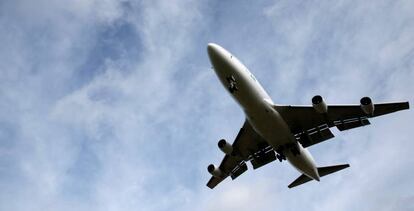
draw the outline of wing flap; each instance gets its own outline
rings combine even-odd
[[[251,163],[253,167],[253,169],[256,169],[261,167],[275,160],[276,160],[276,156],[274,151],[272,150],[265,153],[259,153],[259,154],[254,156],[254,157],[251,161]]]
[[[363,126],[370,125],[370,123],[368,119],[364,118],[355,118],[357,119],[352,119],[345,121],[337,121],[334,123],[339,130],[342,131],[351,129]]]
[[[232,180],[236,179],[239,176],[243,173],[248,170],[248,168],[245,162],[243,162],[243,163],[239,165],[234,169],[230,175]]]
[[[319,143],[329,139],[333,138],[334,136],[327,125],[324,126],[324,127],[313,130],[307,131],[308,132],[303,132],[299,134],[297,134],[296,138],[300,140],[299,141],[303,147],[308,147]]]

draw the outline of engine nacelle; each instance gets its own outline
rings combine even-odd
[[[319,95],[317,95],[312,98],[312,105],[315,110],[319,113],[324,114],[322,113],[327,113],[328,109],[328,108],[322,97]]]
[[[225,139],[221,139],[218,143],[218,146],[222,152],[223,151],[226,155],[231,155],[232,151],[233,153],[233,149],[232,145],[229,144]]]
[[[208,172],[213,176],[219,178],[221,178],[223,176],[223,172],[220,169],[216,167],[212,164],[210,164],[207,168]]]
[[[361,108],[365,114],[372,115],[373,115],[374,111],[375,107],[374,109],[374,104],[372,102],[371,98],[367,97],[363,97],[363,99],[362,97],[360,101],[361,107]]]

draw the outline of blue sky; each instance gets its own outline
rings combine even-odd
[[[368,95],[376,102],[407,100],[413,103],[414,77],[414,1],[270,1],[193,1],[185,0],[163,1],[94,0],[48,1],[7,0],[0,3],[0,210],[253,210],[413,210],[413,160],[411,156],[414,113],[410,110],[374,119],[371,126],[342,133],[334,130],[336,138],[309,149],[320,166],[350,162],[351,168],[334,175],[322,178],[320,183],[312,182],[294,189],[288,189],[287,185],[299,175],[289,164],[276,162],[254,171],[249,171],[235,181],[225,181],[212,191],[205,186],[210,176],[206,170],[207,164],[220,162],[223,155],[215,145],[221,137],[233,141],[244,120],[243,112],[224,90],[211,69],[206,50],[207,42],[218,43],[236,55],[256,76],[275,102],[282,104],[309,104],[313,95],[321,94],[328,103],[358,103],[361,97]]]

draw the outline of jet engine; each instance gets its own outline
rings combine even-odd
[[[212,164],[210,164],[207,168],[208,171],[212,176],[217,177],[219,178],[223,176],[223,172],[218,168],[216,167]]]
[[[223,151],[226,155],[231,155],[231,154],[233,150],[232,144],[231,146],[225,139],[222,139],[218,142],[218,146],[222,152]]]
[[[322,97],[319,95],[317,95],[312,98],[312,105],[315,110],[319,113],[324,114],[322,113],[327,113],[328,108]]]
[[[371,98],[367,97],[363,97],[363,99],[362,97],[360,101],[361,107],[361,108],[365,114],[372,115],[374,112],[374,104],[372,102]]]

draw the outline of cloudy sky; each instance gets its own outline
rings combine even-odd
[[[52,1],[48,0],[1,0],[0,5],[0,210],[32,211],[39,210],[253,210],[413,210],[414,160],[411,156],[414,112],[410,110],[374,119],[371,126],[341,133],[334,129],[335,139],[310,148],[319,166],[350,163],[351,168],[294,189],[286,188],[299,174],[289,164],[276,162],[254,171],[249,171],[234,181],[226,180],[212,191],[205,186],[210,176],[206,170],[207,164],[220,162],[223,155],[215,145],[221,137],[233,141],[245,119],[242,111],[226,92],[211,69],[206,50],[207,42],[218,43],[236,55],[255,75],[276,102],[282,104],[309,104],[313,95],[321,94],[328,103],[358,103],[362,96],[371,96],[375,102],[407,100],[414,103],[414,2],[409,0],[359,1],[254,1],[195,1],[185,0],[161,1],[93,0]]]

